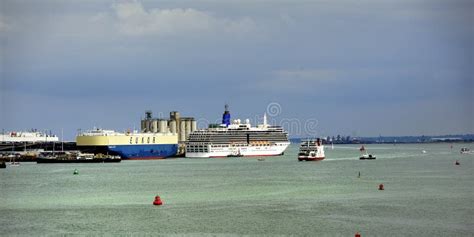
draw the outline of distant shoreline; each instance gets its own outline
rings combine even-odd
[[[368,137],[361,137],[339,136],[341,135],[333,136],[323,136],[323,142],[326,144],[409,144],[432,143],[474,143],[474,134],[466,134],[464,135],[453,135],[431,136],[390,136]],[[300,142],[301,140],[307,138],[291,138],[290,140],[293,142]]]

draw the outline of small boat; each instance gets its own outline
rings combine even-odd
[[[309,139],[301,142],[298,155],[298,161],[317,161],[325,159],[324,148],[324,146],[319,138],[315,140],[313,139]]]
[[[364,154],[360,156],[359,159],[362,160],[371,160],[376,159],[376,157],[370,154]]]
[[[359,158],[361,160],[373,160],[377,158],[371,154],[368,154],[367,151],[363,145],[362,145],[360,149],[359,149],[362,154],[361,155]]]
[[[20,157],[20,155],[18,154],[11,154],[7,156],[10,158],[10,166],[15,167],[20,166],[20,163],[16,161],[15,160],[15,159]]]
[[[460,153],[463,154],[470,154],[471,152],[469,148],[463,147],[462,149],[461,147]]]

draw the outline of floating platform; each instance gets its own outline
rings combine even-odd
[[[36,159],[36,163],[96,163],[117,162],[121,162],[121,157],[117,156],[98,154],[83,153],[75,151],[77,152],[42,152]]]
[[[38,163],[100,163],[117,162],[121,162],[121,158],[105,158],[83,159],[63,159],[45,158],[37,158],[36,161]]]

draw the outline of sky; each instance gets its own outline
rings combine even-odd
[[[474,60],[474,1],[403,0],[389,1],[365,0],[352,1],[304,0],[259,0],[221,1],[215,0],[121,1],[1,0],[0,5],[0,128],[5,131],[30,129],[51,130],[60,136],[62,130],[66,140],[73,140],[78,130],[96,127],[119,130],[138,129],[145,110],[152,110],[155,117],[167,118],[170,111],[179,111],[182,116],[194,116],[203,129],[207,123],[220,121],[226,102],[233,117],[259,122],[265,112],[270,123],[284,126],[292,137],[337,135],[364,136],[433,135],[474,133]]]

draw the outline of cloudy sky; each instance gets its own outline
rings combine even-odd
[[[168,117],[169,111],[178,110],[184,116],[193,116],[202,121],[216,121],[221,117],[224,103],[229,103],[233,117],[257,119],[265,112],[270,113],[271,123],[287,125],[292,136],[334,135],[341,134],[355,136],[446,134],[474,133],[474,84],[474,5],[473,1],[404,0],[388,1],[364,0],[348,1],[307,0],[303,1],[281,0],[271,1],[257,0],[221,1],[215,0],[121,1],[1,0],[0,5],[0,126],[3,130],[50,129],[59,134],[62,128],[67,139],[73,139],[78,128],[87,129],[96,126],[120,130],[137,127],[145,110],[152,109],[155,116]]]

